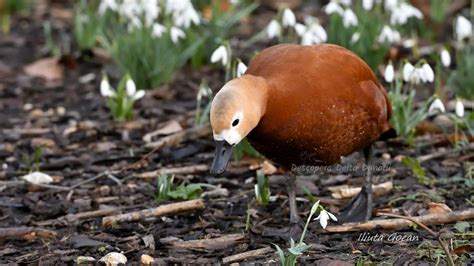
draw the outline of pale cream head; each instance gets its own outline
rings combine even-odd
[[[244,75],[245,76],[229,81],[216,95],[212,103],[210,113],[210,120],[213,131],[215,141],[221,141],[225,140],[228,144],[233,145],[238,143],[249,134],[251,130],[257,126],[265,111],[267,95],[267,82],[262,78],[249,75]]]

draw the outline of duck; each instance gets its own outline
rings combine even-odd
[[[396,133],[389,123],[392,112],[392,108],[386,91],[368,65],[354,53],[342,47],[331,44],[306,45],[288,44],[280,44],[265,49],[252,59],[244,75],[229,81],[221,88],[212,100],[210,112],[210,122],[216,147],[213,161],[210,168],[210,174],[217,175],[224,173],[232,154],[233,147],[246,138],[257,151],[281,167],[288,179],[288,198],[290,213],[290,222],[288,226],[280,230],[279,234],[294,235],[301,231],[302,220],[298,214],[295,191],[296,179],[295,166],[326,166],[338,163],[341,158],[362,150],[368,167],[372,157],[372,145],[377,141],[395,137]],[[373,174],[369,166],[361,191],[336,215],[339,222],[361,222],[370,219],[373,209],[372,186]]]

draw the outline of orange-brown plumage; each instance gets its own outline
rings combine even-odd
[[[389,120],[391,113],[391,106],[386,93],[367,64],[354,54],[346,49],[333,45],[304,46],[286,44],[275,46],[264,50],[251,61],[246,74],[265,78],[268,88],[266,110],[258,125],[249,133],[248,138],[258,151],[276,162],[288,167],[292,165],[315,165],[336,163],[340,157],[362,149],[373,143],[386,131],[390,129]]]

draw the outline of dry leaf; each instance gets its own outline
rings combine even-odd
[[[153,137],[155,137],[161,135],[169,135],[183,130],[183,129],[179,123],[175,120],[170,120],[166,125],[159,129],[153,132],[146,134],[143,138],[144,141],[147,142],[151,142]]]
[[[270,162],[268,160],[264,160],[262,164],[262,169],[265,175],[271,175],[277,172],[277,168]]]
[[[355,196],[361,191],[361,187],[350,187],[347,185],[340,185],[342,186],[338,186],[328,187],[328,190],[332,192],[331,196],[337,199],[350,198]],[[393,183],[390,181],[387,182],[375,185],[372,186],[373,193],[376,195],[383,195],[387,194],[391,191],[393,190]]]
[[[429,205],[429,213],[432,214],[445,214],[453,211],[445,204],[444,203],[440,203],[430,202]]]
[[[38,77],[43,79],[47,81],[52,81],[63,80],[64,70],[62,65],[58,64],[58,58],[45,58],[36,61],[24,67],[24,70],[26,74],[32,77]]]

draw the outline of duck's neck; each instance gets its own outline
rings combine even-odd
[[[260,120],[260,119],[265,113],[266,108],[267,104],[268,94],[268,84],[264,78],[251,75],[248,74],[241,77],[236,80],[240,83],[238,87],[240,91],[241,96],[246,109],[251,110],[250,114],[255,117],[252,117],[256,126]]]

